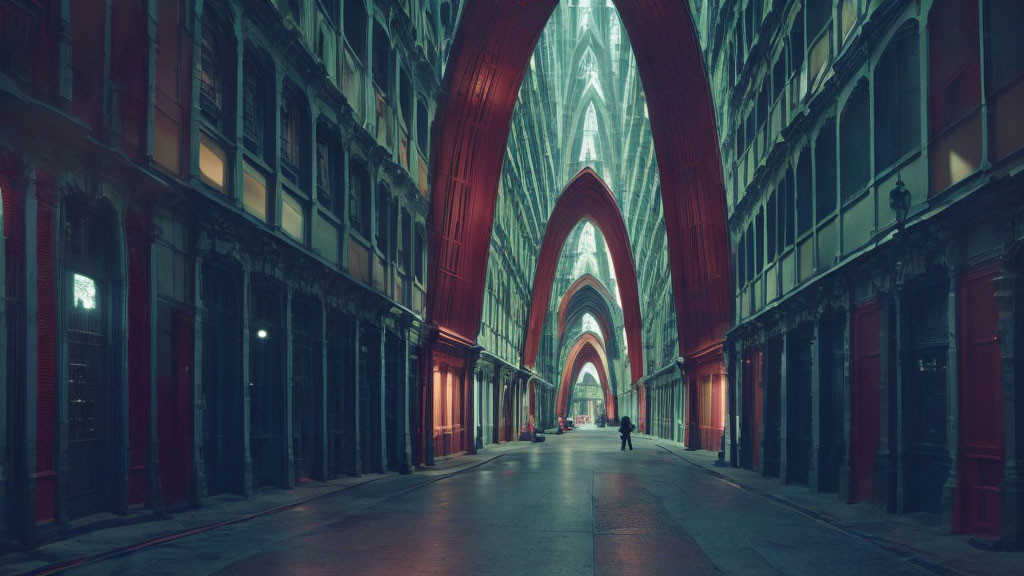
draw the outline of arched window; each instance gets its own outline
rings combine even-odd
[[[586,162],[598,159],[597,144],[597,139],[599,130],[595,106],[592,101],[586,110],[584,122],[583,133],[579,157],[579,162]]]
[[[391,54],[390,41],[386,31],[378,24],[374,24],[373,49],[373,60],[372,67],[373,81],[380,91],[385,96],[390,96],[391,92],[390,77],[390,66]]]
[[[595,231],[593,225],[589,222],[584,222],[582,229],[577,245],[577,251],[576,260],[573,270],[573,276],[578,277],[584,274],[598,275],[598,269],[596,257],[596,250]]]
[[[216,17],[209,12],[203,16],[202,29],[200,86],[201,109],[206,117],[219,126],[224,98],[224,78],[225,72],[223,40],[224,36],[223,29]]]
[[[423,283],[425,279],[424,277],[426,250],[425,235],[422,227],[417,226],[415,252],[415,262],[414,264],[416,281]]]
[[[253,52],[247,50],[244,55],[243,78],[243,132],[245,146],[253,152],[258,154],[263,150],[266,121],[266,86],[263,74],[263,64]]]
[[[332,133],[325,124],[321,123],[317,125],[317,186],[319,203],[333,213],[337,213],[336,196],[337,185],[336,168],[338,161],[336,150]]]
[[[366,26],[367,14],[362,0],[345,0],[344,11],[344,31],[346,40],[354,55],[361,61],[365,62],[366,58]]]
[[[837,201],[836,164],[836,129],[834,120],[829,119],[821,128],[815,146],[815,180],[816,202],[816,219],[820,222],[830,216],[836,211]]]
[[[837,12],[839,16],[839,45],[840,47],[845,45],[847,37],[852,30],[858,16],[857,9],[857,2],[860,0],[841,0],[839,8]]]
[[[880,173],[888,169],[896,162],[920,144],[920,80],[918,34],[917,21],[909,21],[898,30],[880,58],[874,74],[875,171]]]
[[[302,165],[301,156],[301,139],[303,118],[302,109],[300,105],[298,95],[291,90],[286,88],[282,93],[281,116],[281,157],[284,164],[291,171],[286,170],[286,176],[295,181]]]
[[[805,148],[799,158],[796,173],[796,232],[798,237],[810,230],[813,219],[813,195],[811,162],[809,149]]]
[[[430,136],[429,131],[429,118],[427,108],[423,99],[418,99],[417,104],[417,141],[420,151],[424,156],[428,155],[429,140]]]
[[[390,199],[390,193],[386,187],[380,186],[378,190],[376,209],[376,225],[375,236],[377,248],[382,252],[387,253],[388,216]]]
[[[848,200],[866,187],[870,178],[869,99],[867,84],[865,80],[856,87],[847,101],[841,115],[839,129],[841,166],[840,164],[841,192],[844,201]]]
[[[369,228],[371,220],[370,180],[367,170],[361,162],[354,160],[350,163],[349,186],[349,221],[353,229],[365,239],[369,239]]]
[[[795,181],[794,175],[792,169],[787,171],[784,179],[779,208],[780,248],[780,252],[793,244],[795,236],[795,193],[794,189]]]
[[[770,263],[774,260],[777,253],[778,239],[777,213],[778,209],[778,194],[773,190],[768,197],[766,213],[766,260]]]
[[[940,192],[975,171],[981,165],[981,74],[978,6],[976,0],[938,0],[933,6],[929,18],[929,131],[932,138],[931,172],[933,193]]]
[[[755,223],[755,273],[759,273],[764,270],[765,256],[764,251],[765,247],[764,238],[764,212],[761,208],[756,216]]]
[[[603,336],[598,323],[594,317],[588,312],[583,315],[581,322],[581,332],[591,332],[603,338]]]

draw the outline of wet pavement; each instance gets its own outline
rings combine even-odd
[[[550,436],[544,444],[519,443],[493,450],[491,460],[441,473],[394,475],[325,493],[302,503],[195,533],[106,555],[65,571],[69,574],[361,574],[569,575],[612,574],[914,574],[957,573],[905,549],[887,546],[827,518],[823,519],[712,471],[708,454],[694,459],[666,441],[637,437],[634,451],[620,452],[617,433],[609,429],[582,429],[564,436]],[[1003,558],[1024,560],[1024,555],[1003,553]]]

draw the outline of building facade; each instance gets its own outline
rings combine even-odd
[[[109,514],[127,516],[200,503],[220,493],[250,494],[264,486],[282,487],[349,474],[408,469],[424,457],[415,438],[425,436],[418,414],[426,396],[417,369],[427,284],[426,230],[430,128],[459,5],[449,2],[336,0],[243,2],[234,0],[50,2],[3,0],[0,9],[5,25],[0,33],[0,192],[3,202],[3,278],[0,400],[5,418],[0,431],[0,523],[6,536],[36,544]]]
[[[728,395],[727,457],[735,464],[850,501],[869,501],[892,513],[934,513],[949,530],[1020,543],[1022,517],[1021,482],[1017,466],[1022,446],[1018,374],[1021,181],[1024,66],[1015,26],[1024,23],[1020,4],[995,0],[914,0],[814,2],[707,1],[690,2],[701,34],[717,110],[733,253],[735,315],[727,346],[732,386]]]

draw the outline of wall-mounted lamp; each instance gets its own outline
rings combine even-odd
[[[260,339],[266,339],[269,335],[267,330],[265,329],[258,329],[256,333],[256,336]]]
[[[902,231],[906,223],[908,217],[911,201],[911,197],[910,192],[907,188],[899,175],[894,188],[890,192],[889,202],[890,207],[896,218],[898,230]]]

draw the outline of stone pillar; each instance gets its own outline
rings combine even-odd
[[[199,249],[194,262],[192,287],[194,296],[193,338],[192,419],[192,446],[193,472],[191,480],[191,503],[198,506],[204,505],[207,497],[205,467],[205,461],[203,455],[204,443],[204,420],[205,400],[203,390],[203,373],[204,304],[202,287],[205,252]]]
[[[377,387],[379,401],[374,409],[379,416],[376,432],[380,439],[377,451],[380,464],[375,472],[383,473],[387,471],[388,458],[387,423],[387,397],[386,380],[388,376],[386,359],[387,327],[383,321],[378,325],[374,325],[378,336],[376,365],[378,369],[378,379],[370,384]],[[374,355],[370,353],[371,361]]]
[[[789,473],[788,468],[788,441],[789,435],[788,424],[789,420],[788,389],[788,350],[790,346],[788,332],[784,332],[781,337],[780,378],[780,431],[779,435],[780,449],[780,458],[779,481],[784,484],[788,482]]]
[[[293,345],[292,304],[294,291],[291,285],[286,285],[285,292],[284,320],[285,336],[284,340],[285,352],[285,396],[283,438],[284,443],[283,452],[286,467],[284,478],[285,488],[294,488],[296,481],[295,475],[293,438],[295,422],[293,416],[293,389],[294,383],[293,370],[294,364]]]
[[[959,385],[960,381],[959,358],[959,341],[961,328],[957,317],[959,308],[958,304],[959,282],[956,270],[952,268],[949,270],[947,304],[947,311],[949,334],[949,341],[947,355],[946,386],[946,434],[950,468],[942,493],[941,512],[943,530],[948,533],[952,530],[959,483],[959,467],[958,463],[959,443]]]
[[[843,429],[844,443],[843,458],[840,465],[838,483],[838,494],[841,500],[850,502],[851,475],[850,454],[852,450],[851,437],[852,414],[851,373],[851,331],[852,323],[851,306],[848,300],[844,307],[843,318],[845,326],[842,332],[843,367],[842,380],[842,388],[839,392],[843,397],[843,416],[844,422]]]
[[[821,318],[816,318],[812,325],[812,333],[810,345],[810,356],[809,360],[811,364],[810,372],[811,376],[810,386],[811,400],[811,443],[810,460],[808,464],[808,485],[809,489],[816,492],[820,492],[819,477],[819,469],[822,458],[820,452],[822,448],[821,433],[821,385],[820,378],[821,366],[823,362],[821,358],[822,348],[820,344],[821,332]]]
[[[732,394],[730,394],[732,402],[729,412],[729,420],[731,431],[731,462],[734,467],[739,467],[742,461],[747,455],[746,451],[751,451],[753,447],[745,451],[743,447],[744,436],[742,432],[743,423],[742,410],[744,398],[744,380],[748,367],[744,364],[746,359],[741,341],[737,341],[727,345],[725,349],[733,351],[730,355],[733,363],[732,372],[734,384]]]
[[[476,445],[475,441],[476,431],[476,420],[474,412],[474,407],[476,403],[475,388],[477,362],[483,347],[475,346],[468,350],[463,371],[463,381],[465,414],[464,423],[465,444],[467,454],[476,454]]]
[[[402,475],[411,473],[411,454],[412,436],[410,432],[411,427],[410,392],[409,382],[412,369],[410,339],[413,332],[408,324],[401,326],[400,356],[401,375],[397,375],[401,380],[398,395],[397,418],[398,434],[400,447],[398,457],[399,471]]]
[[[319,451],[319,465],[317,471],[321,480],[327,480],[329,455],[328,451],[330,431],[328,421],[328,398],[329,378],[328,361],[329,355],[327,326],[328,322],[328,301],[322,298],[318,300],[320,305],[320,388],[319,392],[320,398],[320,410],[317,416],[317,427],[320,440]]]
[[[353,458],[351,472],[353,476],[361,476],[363,472],[362,467],[362,431],[360,423],[361,416],[360,409],[360,383],[362,376],[360,366],[362,321],[357,313],[352,315],[352,338],[351,343],[353,364],[352,362],[351,393],[351,406],[349,410],[351,436],[353,444]]]
[[[251,388],[252,390],[250,357],[251,351],[251,333],[250,320],[251,312],[250,308],[252,281],[251,272],[248,266],[244,264],[242,274],[241,292],[242,302],[241,310],[242,322],[242,332],[241,385],[243,389],[242,436],[242,444],[244,467],[243,494],[247,496],[252,494],[254,481],[253,474],[252,454],[250,438],[251,422]]]
[[[998,305],[998,336],[1000,344],[1004,439],[1004,473],[999,488],[999,537],[1005,547],[1020,547],[1024,542],[1024,482],[1021,475],[1020,466],[1024,444],[1024,402],[1016,403],[1016,394],[1020,388],[1015,375],[1022,372],[1018,366],[1021,357],[1016,353],[1018,332],[1024,319],[1020,304],[1021,276],[1007,271],[994,280]]]

